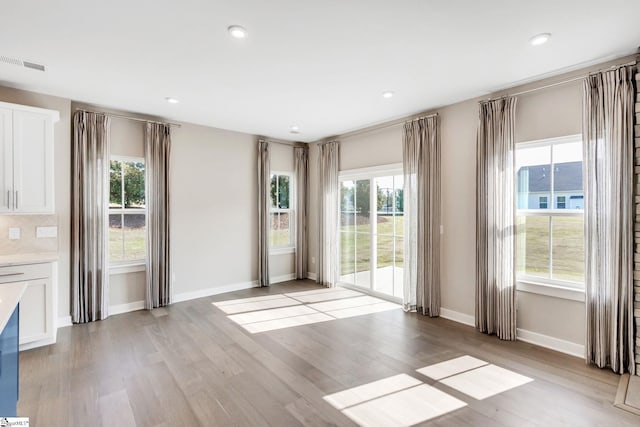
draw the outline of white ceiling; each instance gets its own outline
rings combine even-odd
[[[18,57],[48,66],[45,73],[0,63],[0,85],[6,85],[119,109],[155,115],[170,119],[285,139],[311,141],[484,94],[534,77],[633,53],[640,43],[640,1],[636,0],[320,0],[123,0],[95,1],[5,0],[0,9],[0,55]],[[554,35],[546,45],[534,48],[527,43],[531,35],[548,31]],[[244,40],[231,39],[226,29],[230,24],[244,25],[250,36]],[[292,124],[300,125],[301,133],[295,136],[288,131]],[[391,100],[380,96],[386,89],[396,92]],[[173,106],[164,100],[171,95],[182,102]]]

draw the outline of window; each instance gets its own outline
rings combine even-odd
[[[292,176],[287,173],[275,172],[271,174],[271,217],[270,246],[276,248],[283,248],[295,246],[293,242],[293,224],[292,197],[293,191],[292,180]]]
[[[584,238],[583,233],[584,215],[582,169],[582,144],[581,135],[575,136],[518,144],[516,148],[517,192],[517,276],[520,281],[531,281],[539,283],[578,287],[584,287]],[[548,200],[555,201],[555,206],[550,206]]]
[[[565,209],[566,207],[566,196],[557,196],[556,208],[559,209]]]
[[[396,170],[394,165],[393,170],[388,167],[380,171],[368,172],[349,171],[344,173],[340,180],[340,282],[393,297],[401,298],[403,294],[403,226],[404,222],[403,209],[403,179],[402,170]]]
[[[146,214],[145,191],[145,167],[144,160],[139,158],[132,158],[112,157],[110,163],[109,235],[109,260],[111,264],[137,264],[143,262],[146,256]]]
[[[539,199],[539,206],[537,206],[541,209],[547,209],[548,205],[547,197],[545,196],[540,196]]]

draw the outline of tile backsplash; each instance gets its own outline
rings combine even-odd
[[[36,233],[37,227],[58,227],[58,221],[57,215],[0,215],[0,255],[5,255],[48,252],[58,252],[58,237],[37,238]],[[9,228],[20,227],[20,240],[9,240]]]

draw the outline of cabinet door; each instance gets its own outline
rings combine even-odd
[[[0,108],[0,214],[12,211],[13,191],[13,156],[12,115],[12,110],[8,109]]]
[[[50,304],[47,303],[52,299],[50,281],[49,279],[35,279],[28,281],[28,285],[21,300],[20,304],[21,308],[20,313],[20,345],[47,338],[52,327],[49,323],[49,317]]]
[[[54,209],[53,190],[53,125],[50,115],[33,112],[14,110],[13,115],[13,140],[14,192],[13,196],[14,212],[33,213],[53,213]]]

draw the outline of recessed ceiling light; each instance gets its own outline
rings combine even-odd
[[[246,30],[246,29],[241,26],[237,25],[233,25],[228,27],[228,31],[232,37],[239,39],[241,39],[246,38],[248,34]]]
[[[545,43],[550,39],[551,35],[550,33],[543,33],[533,36],[529,41],[529,43],[533,46],[537,46],[541,45]]]
[[[299,126],[295,125],[292,125],[290,128],[290,133],[295,134],[296,134],[300,133],[300,129]]]
[[[382,96],[387,99],[392,98],[394,96],[394,92],[392,91],[386,91],[382,93]]]
[[[172,97],[166,97],[165,99],[168,103],[175,104],[179,103],[179,100],[176,99]]]

